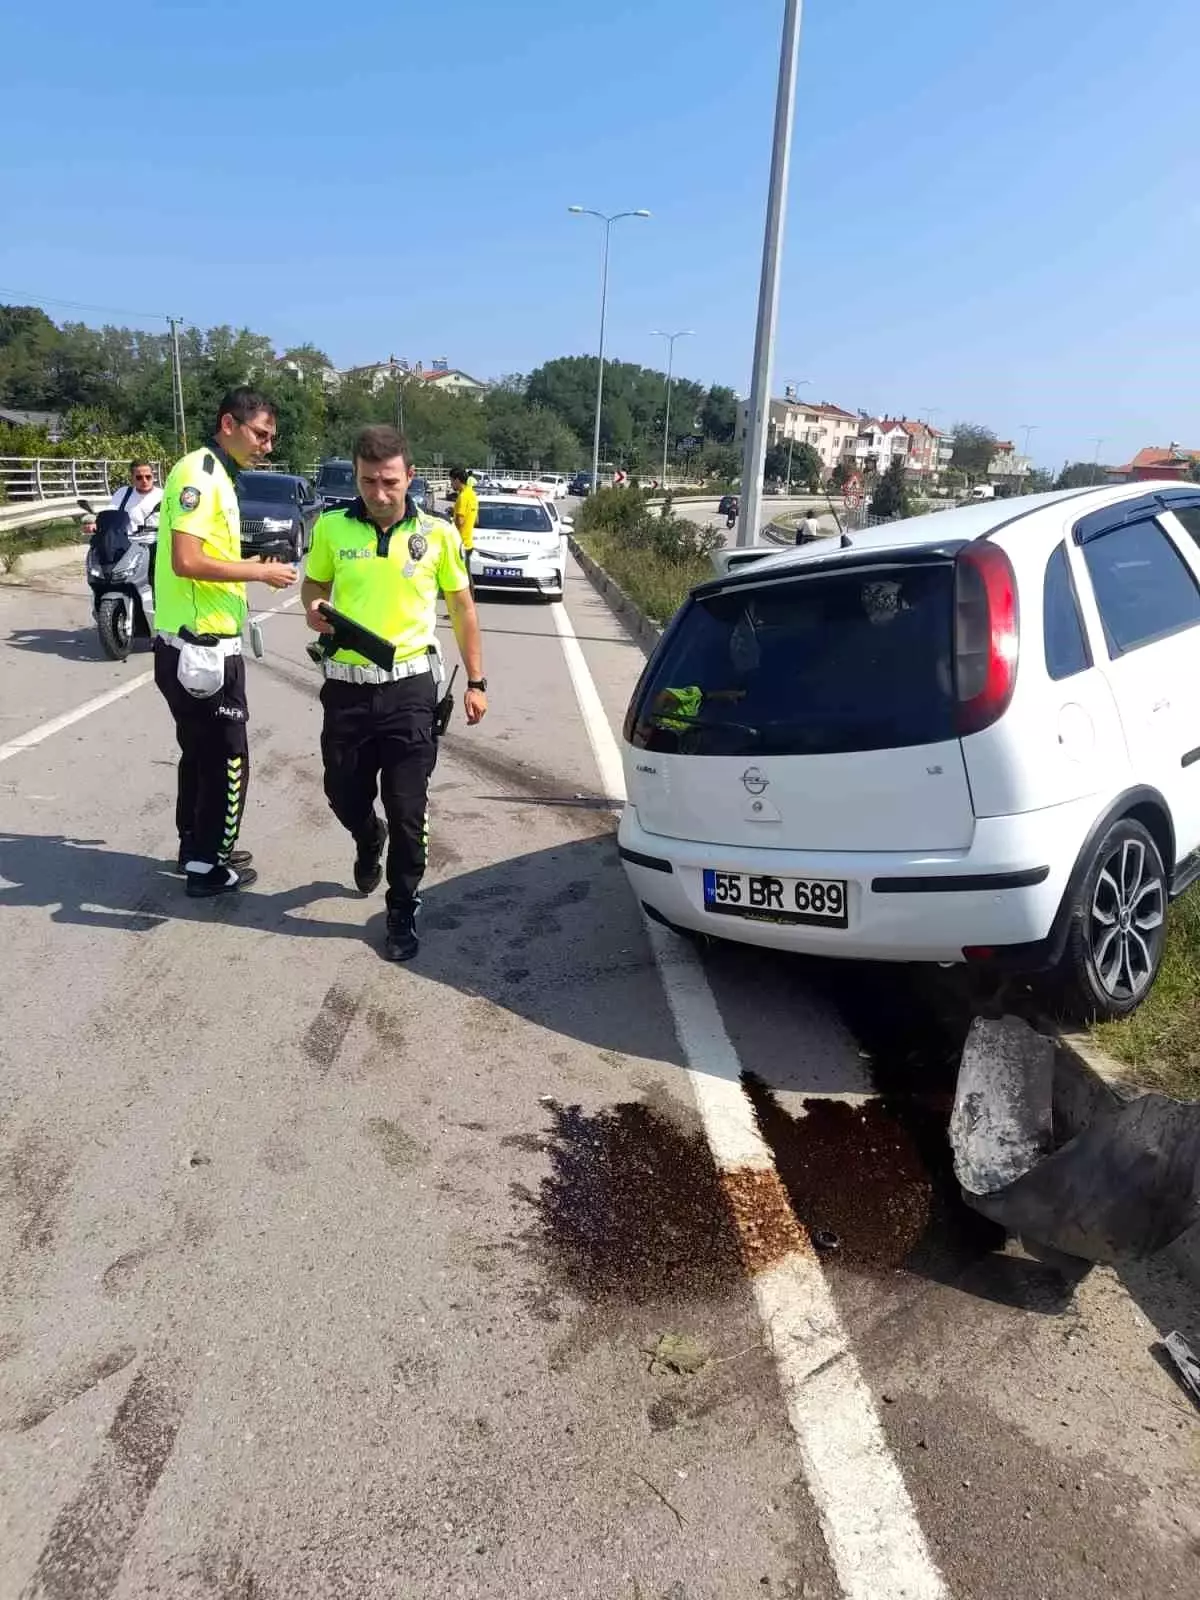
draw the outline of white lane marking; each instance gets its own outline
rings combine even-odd
[[[818,1260],[799,1249],[751,1279],[757,1305],[769,1333],[790,1422],[797,1438],[806,1476],[840,1586],[847,1600],[948,1600],[949,1593],[929,1551],[900,1470],[890,1454],[880,1419]],[[721,1170],[773,1169],[773,1160],[740,1083],[741,1065],[698,957],[683,941],[647,921],[647,931],[710,1147]],[[604,788],[616,805],[626,799],[620,751],[566,608],[556,604],[552,609],[569,673]]]
[[[255,623],[260,623],[268,618],[281,612],[298,603],[302,597],[298,594],[292,596],[276,605],[263,611],[254,613],[249,620]]]
[[[0,746],[0,763],[26,750],[32,748],[66,728],[130,694],[153,680],[153,671],[141,674],[127,683],[92,699],[68,712],[46,722]],[[295,595],[266,611],[256,614],[251,620],[259,622],[298,603],[301,596]]]
[[[0,763],[38,745],[48,738],[129,695],[153,680],[153,672],[146,672],[115,689],[109,691],[0,745]]]
[[[622,761],[598,692],[564,603],[556,601],[550,609],[599,774],[605,795],[618,810],[626,801]]]

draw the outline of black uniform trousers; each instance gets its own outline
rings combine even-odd
[[[412,910],[418,903],[418,889],[426,867],[428,785],[437,760],[435,717],[437,690],[432,673],[426,673],[377,685],[326,680],[320,693],[325,717],[321,739],[325,794],[336,817],[361,845],[371,843],[376,825],[375,799],[380,792],[389,832],[386,866],[387,904],[390,910]]]
[[[226,859],[236,844],[245,807],[249,774],[245,662],[240,654],[225,657],[222,691],[202,700],[188,693],[178,681],[179,650],[161,639],[154,640],[154,680],[172,713],[181,754],[178,766],[176,821],[182,858],[214,865]]]

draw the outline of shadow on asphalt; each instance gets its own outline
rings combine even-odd
[[[4,642],[10,647],[30,653],[52,656],[65,660],[95,662],[109,660],[100,645],[95,626],[81,629],[53,628],[19,628],[12,631]],[[149,639],[139,639],[134,642],[132,655],[148,655],[152,652]]]

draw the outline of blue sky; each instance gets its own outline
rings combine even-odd
[[[396,355],[447,358],[484,378],[596,347],[599,224],[567,215],[569,203],[655,213],[614,228],[609,353],[662,366],[655,328],[696,328],[676,349],[681,373],[748,388],[782,6],[778,0],[567,0],[389,0],[122,4],[115,10],[64,0],[6,17],[0,298],[50,297],[250,326],[284,345],[312,338],[341,365]],[[1019,443],[1032,423],[1031,454],[1046,465],[1077,457],[1122,460],[1143,443],[1200,445],[1200,163],[1200,41],[1195,0],[1005,0],[806,0],[775,380],[810,378],[805,394],[858,408],[984,421]],[[50,306],[55,317],[147,322]]]

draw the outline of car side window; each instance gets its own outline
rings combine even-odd
[[[1196,544],[1200,546],[1200,504],[1181,508],[1170,507],[1174,514]]]
[[[1200,588],[1178,549],[1155,520],[1148,518],[1121,525],[1084,542],[1083,551],[1111,654],[1115,656],[1200,623]]]
[[[1049,559],[1045,572],[1043,598],[1043,625],[1045,662],[1049,678],[1060,681],[1092,667],[1092,657],[1080,614],[1065,547],[1059,544]]]

